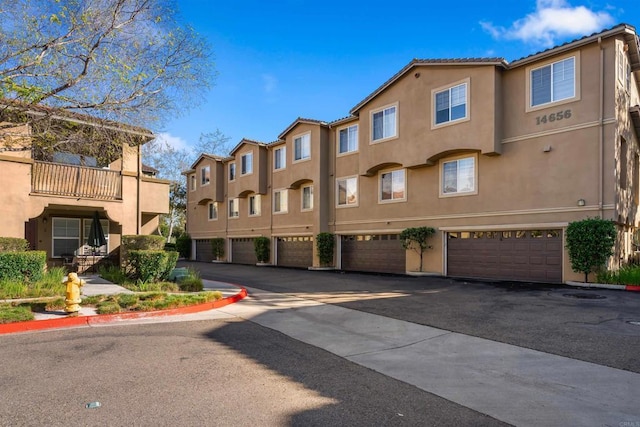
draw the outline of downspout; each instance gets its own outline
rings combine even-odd
[[[599,159],[598,206],[599,214],[600,218],[604,218],[604,210],[603,206],[604,192],[604,49],[602,45],[602,37],[598,37],[598,43],[600,50],[600,69],[599,94],[600,98],[599,113]]]
[[[139,235],[141,234],[141,214],[140,209],[141,203],[140,199],[141,183],[141,144],[137,144],[137,185],[136,208],[136,234]]]

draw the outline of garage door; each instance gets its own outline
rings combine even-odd
[[[398,234],[392,235],[356,235],[342,236],[341,241],[341,269],[346,270],[391,273],[400,273],[404,274],[406,271],[406,252],[402,247]]]
[[[309,236],[301,236],[297,237],[277,237],[277,265],[280,266],[306,268],[313,265],[313,237]]]
[[[212,245],[210,239],[196,239],[196,261],[209,262],[213,260]]]
[[[238,264],[257,264],[257,259],[255,254],[254,243],[254,238],[237,238],[235,239],[231,239],[231,251],[232,255],[231,262]]]
[[[557,283],[562,282],[562,230],[516,230],[514,231],[496,231],[456,232],[448,233],[447,246],[447,272],[448,276]]]

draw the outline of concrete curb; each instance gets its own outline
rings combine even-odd
[[[636,292],[640,292],[640,286],[638,285],[611,284],[590,283],[567,281],[566,284],[570,286],[586,288],[598,288],[605,289],[622,290]]]
[[[176,315],[190,314],[220,308],[244,299],[248,294],[245,288],[241,287],[237,294],[211,302],[173,309],[145,312],[133,312],[109,314],[86,316],[66,317],[58,319],[48,319],[9,323],[0,325],[0,335],[4,334],[71,327],[97,325],[126,320],[160,317],[164,317]]]

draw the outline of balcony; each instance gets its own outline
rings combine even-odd
[[[35,161],[32,167],[32,173],[31,192],[35,194],[42,194],[106,200],[122,200],[122,181],[120,171],[63,164]]]

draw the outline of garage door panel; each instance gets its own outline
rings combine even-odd
[[[213,252],[212,247],[211,240],[207,239],[196,239],[196,260],[202,262],[209,262],[213,260]]]
[[[257,259],[254,247],[253,238],[237,238],[235,239],[231,239],[231,251],[232,255],[231,259],[232,263],[241,264],[257,264]]]
[[[385,235],[381,236],[343,236],[341,243],[341,251],[342,255],[341,264],[343,270],[362,271],[393,273],[405,273],[406,253],[396,235]]]
[[[277,265],[280,266],[306,268],[313,265],[313,242],[311,238],[297,237],[293,238],[277,238]]]

